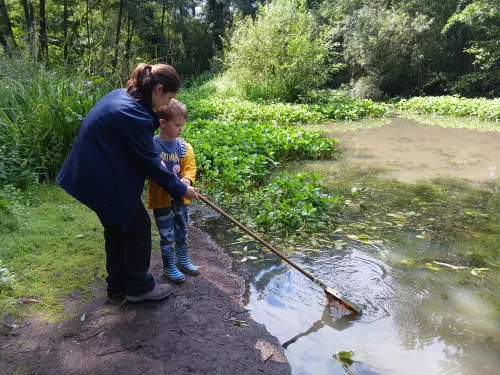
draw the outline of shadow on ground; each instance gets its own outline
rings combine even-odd
[[[277,340],[268,333],[263,326],[252,321],[246,311],[237,303],[244,290],[244,281],[230,271],[231,261],[215,243],[201,230],[191,227],[190,234],[193,262],[201,267],[199,276],[189,277],[186,283],[174,286],[174,294],[163,302],[136,304],[119,303],[106,304],[104,287],[96,288],[92,302],[76,302],[75,318],[54,324],[32,319],[20,323],[17,336],[0,336],[0,373],[5,374],[194,374],[290,374],[290,368]],[[160,277],[161,265],[160,255],[156,251],[152,261],[151,271],[160,283],[167,282]],[[80,319],[85,312],[85,321]]]

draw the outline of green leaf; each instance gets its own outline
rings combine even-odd
[[[352,365],[353,361],[351,357],[354,355],[354,350],[349,350],[351,351],[341,351],[335,354],[335,355],[337,358],[339,360],[349,365]]]
[[[408,267],[414,266],[413,265],[415,264],[415,260],[406,258],[402,260],[401,259],[400,264],[407,266]]]

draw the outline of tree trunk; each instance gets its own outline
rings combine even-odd
[[[127,73],[130,69],[130,54],[131,42],[133,37],[134,27],[134,23],[128,15],[127,33],[126,50],[125,54],[126,68]]]
[[[85,14],[86,20],[86,24],[87,44],[87,50],[88,66],[89,72],[88,70],[89,76],[93,70],[92,67],[91,45],[90,38],[90,12],[89,1],[91,0],[86,0],[86,16]]]
[[[10,57],[11,55],[11,51],[9,42],[7,41],[1,31],[0,29],[0,43],[3,47],[6,54]]]
[[[45,0],[40,0],[39,3],[40,30],[39,32],[40,36],[39,59],[43,63],[47,64],[48,60],[48,47],[46,29],[46,14],[45,12],[46,8],[46,4]]]
[[[9,17],[5,3],[5,0],[0,0],[0,10],[2,14],[3,22],[6,28],[7,34],[11,37],[12,41],[13,48],[17,48],[17,44],[14,35],[12,28],[11,22]]]
[[[166,8],[166,0],[164,0],[163,3],[162,13],[161,28],[163,34],[164,32],[164,24]]]
[[[116,70],[118,57],[118,49],[120,37],[121,23],[122,16],[123,10],[123,6],[124,0],[120,0],[119,12],[118,19],[116,36],[114,57],[112,62],[112,66],[114,70]]]
[[[21,2],[23,6],[25,16],[26,28],[27,33],[29,34],[30,30],[31,21],[29,12],[28,1],[26,0],[21,0]]]
[[[67,25],[68,21],[68,13],[67,0],[64,0],[63,23],[64,44],[64,60],[66,64],[68,61],[68,38],[67,40],[68,33],[68,29]]]
[[[26,30],[28,37],[28,48],[30,55],[34,55],[36,50],[34,35],[34,24],[33,13],[34,13],[32,3],[28,4],[28,0],[21,0],[23,7],[25,18],[26,26]]]

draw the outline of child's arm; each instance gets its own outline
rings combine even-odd
[[[182,180],[186,185],[191,186],[194,184],[196,177],[196,170],[197,170],[195,157],[193,149],[186,141],[186,156],[181,161],[181,176]]]

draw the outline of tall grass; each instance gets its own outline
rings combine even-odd
[[[103,79],[95,78],[87,78],[83,75],[58,71],[48,71],[22,58],[12,59],[0,58],[0,170],[4,171],[3,182],[19,185],[25,187],[31,183],[46,180],[53,180],[65,159],[72,145],[83,118],[97,100],[103,96],[108,89]]]

